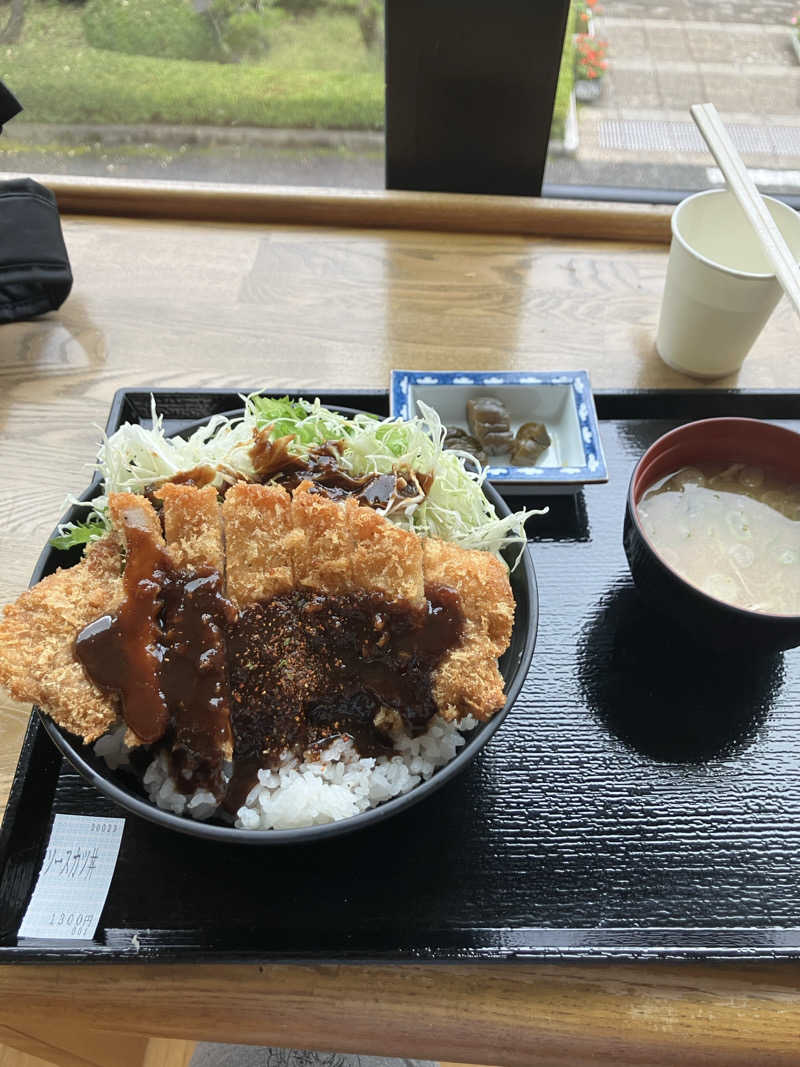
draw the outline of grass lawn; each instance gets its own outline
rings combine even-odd
[[[342,13],[333,14],[322,11],[312,17],[298,19],[286,18],[275,31],[266,65],[276,69],[302,71],[343,71],[372,74],[383,84],[384,59],[382,50],[368,51],[365,47],[354,16]]]
[[[79,6],[50,0],[28,0],[22,41],[0,50],[0,77],[18,97],[26,109],[14,122],[113,124],[239,125],[280,128],[383,129],[384,114],[383,56],[365,49],[354,16],[325,13],[300,19],[288,18],[276,29],[270,54],[259,62],[235,64],[143,57],[94,48],[85,41]],[[553,121],[552,137],[562,137],[572,83],[571,35],[566,46]]]
[[[163,123],[361,129],[383,128],[384,86],[380,60],[373,61],[362,45],[355,20],[345,15],[287,22],[277,30],[273,53],[260,63],[234,64],[143,57],[92,48],[84,40],[80,7],[54,2],[35,2],[28,5],[22,41],[0,51],[0,77],[18,97],[26,110],[17,120],[56,123]],[[317,63],[328,48],[328,70]],[[325,46],[326,33],[334,43]]]

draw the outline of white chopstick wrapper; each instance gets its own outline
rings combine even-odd
[[[116,865],[125,823],[124,819],[57,814],[35,888],[18,933],[19,937],[73,940],[92,940],[99,922]]]
[[[800,269],[795,258],[774,221],[728,134],[713,103],[691,105],[690,111],[693,118],[725,178],[729,188],[738,201],[756,233],[780,283],[796,310],[800,315]]]

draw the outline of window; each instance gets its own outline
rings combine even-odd
[[[584,52],[595,52],[593,86],[584,74],[593,64],[584,62],[582,79],[572,88],[578,94],[567,147],[551,153],[545,175],[544,192],[578,196],[675,202],[687,192],[723,184],[723,180],[690,117],[689,105],[713,100],[761,190],[790,197],[800,192],[800,117],[797,106],[800,92],[800,50],[796,3],[783,1],[754,4],[739,0],[668,0],[654,7],[639,0],[575,0],[574,13],[589,15],[571,28],[586,35],[578,39]]]
[[[800,41],[793,0],[768,0],[756,6],[741,0],[667,0],[655,7],[633,0],[384,0],[358,0],[9,0],[0,10],[0,75],[26,108],[0,139],[1,169],[12,172],[374,189],[382,188],[675,202],[688,192],[723,182],[688,114],[689,103],[714,100],[762,189],[789,197],[800,192]]]
[[[384,23],[381,0],[15,0],[0,9],[0,77],[19,98],[25,112],[6,127],[0,146],[3,170],[17,172],[279,184],[383,187]]]

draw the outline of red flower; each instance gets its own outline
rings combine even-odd
[[[600,78],[608,66],[606,57],[607,47],[607,41],[599,40],[587,34],[578,34],[576,38],[576,70],[579,76],[594,80]]]

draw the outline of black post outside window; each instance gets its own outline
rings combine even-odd
[[[386,0],[386,186],[395,189],[517,195],[540,195],[568,9],[570,0]]]

